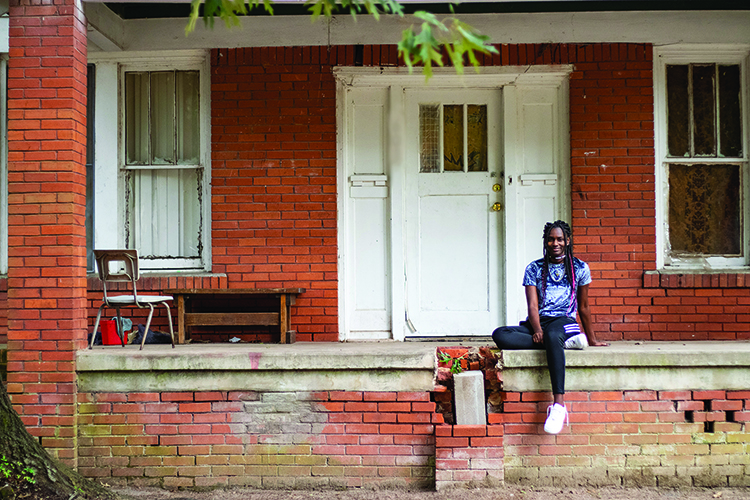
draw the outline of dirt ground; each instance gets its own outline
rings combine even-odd
[[[217,490],[206,492],[178,491],[172,492],[154,488],[142,488],[115,489],[124,499],[133,500],[334,500],[545,500],[549,499],[562,500],[710,500],[714,499],[731,500],[750,500],[750,488],[696,489],[679,490],[647,488],[537,488],[517,486],[507,486],[497,489],[452,490],[437,492],[418,492],[394,490],[307,491],[278,491],[239,489]]]

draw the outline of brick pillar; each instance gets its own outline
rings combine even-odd
[[[8,394],[30,433],[40,437],[43,445],[54,455],[71,465],[76,466],[76,351],[85,345],[86,329],[85,152],[86,148],[86,67],[87,57],[86,24],[80,0],[10,0],[8,83],[9,214],[8,229]]]

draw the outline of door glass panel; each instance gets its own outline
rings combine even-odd
[[[419,104],[420,173],[456,172],[488,172],[488,138],[487,105],[445,104]],[[468,164],[464,159],[468,156]]]
[[[487,109],[486,105],[468,105],[467,118],[468,131],[467,135],[468,145],[468,171],[480,171],[484,172],[488,171],[487,158]]]
[[[427,104],[419,104],[419,111],[420,137],[420,173],[433,173],[440,172],[440,138],[439,140],[440,126],[439,118],[440,112],[440,105]]]
[[[740,201],[740,169],[738,165],[669,165],[669,236],[672,252],[690,254],[736,255],[741,254]]]
[[[445,105],[443,110],[444,116],[443,120],[444,128],[443,134],[444,146],[444,171],[463,171],[464,132],[463,113],[463,105]]]

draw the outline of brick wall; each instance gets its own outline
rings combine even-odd
[[[394,486],[424,489],[464,486],[494,486],[504,481],[538,486],[607,485],[623,486],[700,487],[750,486],[748,423],[750,419],[750,391],[624,391],[567,393],[570,422],[558,436],[546,435],[542,428],[550,398],[549,393],[504,393],[503,412],[488,414],[488,425],[466,426],[445,425],[428,393],[360,392],[242,392],[107,393],[79,394],[79,470],[89,477],[105,478],[109,484],[156,485],[173,488],[236,485],[271,488]]]
[[[8,80],[8,314],[8,392],[28,430],[41,438],[42,444],[54,455],[75,466],[76,454],[75,393],[75,352],[85,345],[86,309],[85,198],[86,102],[86,24],[80,1],[68,0],[42,3],[30,0],[11,0],[10,5]]]
[[[302,287],[307,289],[292,311],[292,321],[298,340],[338,341],[337,285],[336,128],[335,84],[331,69],[335,64],[353,63],[353,47],[306,47],[302,48],[267,48],[216,50],[212,52],[212,233],[214,273],[227,273],[229,287]]]
[[[655,269],[655,196],[652,49],[649,45],[621,44],[586,45],[579,54],[570,83],[571,178],[572,210],[576,254],[590,264],[594,281],[591,288],[592,306],[596,328],[604,339],[651,339],[650,323],[654,298],[664,293],[659,290],[644,291],[642,287],[643,271]]]
[[[558,436],[544,434],[542,427],[551,398],[548,393],[507,393],[504,401],[505,439],[505,477],[507,481],[543,485],[611,485],[677,487],[692,486],[713,487],[750,485],[750,471],[747,467],[750,444],[748,425],[750,418],[750,391],[615,391],[611,392],[573,392],[565,394],[570,422]]]
[[[359,487],[372,484],[431,489],[434,484],[434,424],[442,422],[428,393],[388,392],[283,392],[261,393],[247,392],[111,393],[79,394],[79,471],[88,476],[103,478],[110,484],[159,485],[172,488],[236,485],[270,488]]]
[[[502,425],[440,425],[435,428],[436,464],[435,478],[437,490],[459,487],[499,487],[504,480],[504,447],[503,434],[504,430]],[[490,416],[490,423],[503,421],[495,414]]]

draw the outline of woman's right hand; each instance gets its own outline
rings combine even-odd
[[[534,333],[532,339],[534,343],[542,343],[543,341],[543,332],[539,331]]]

